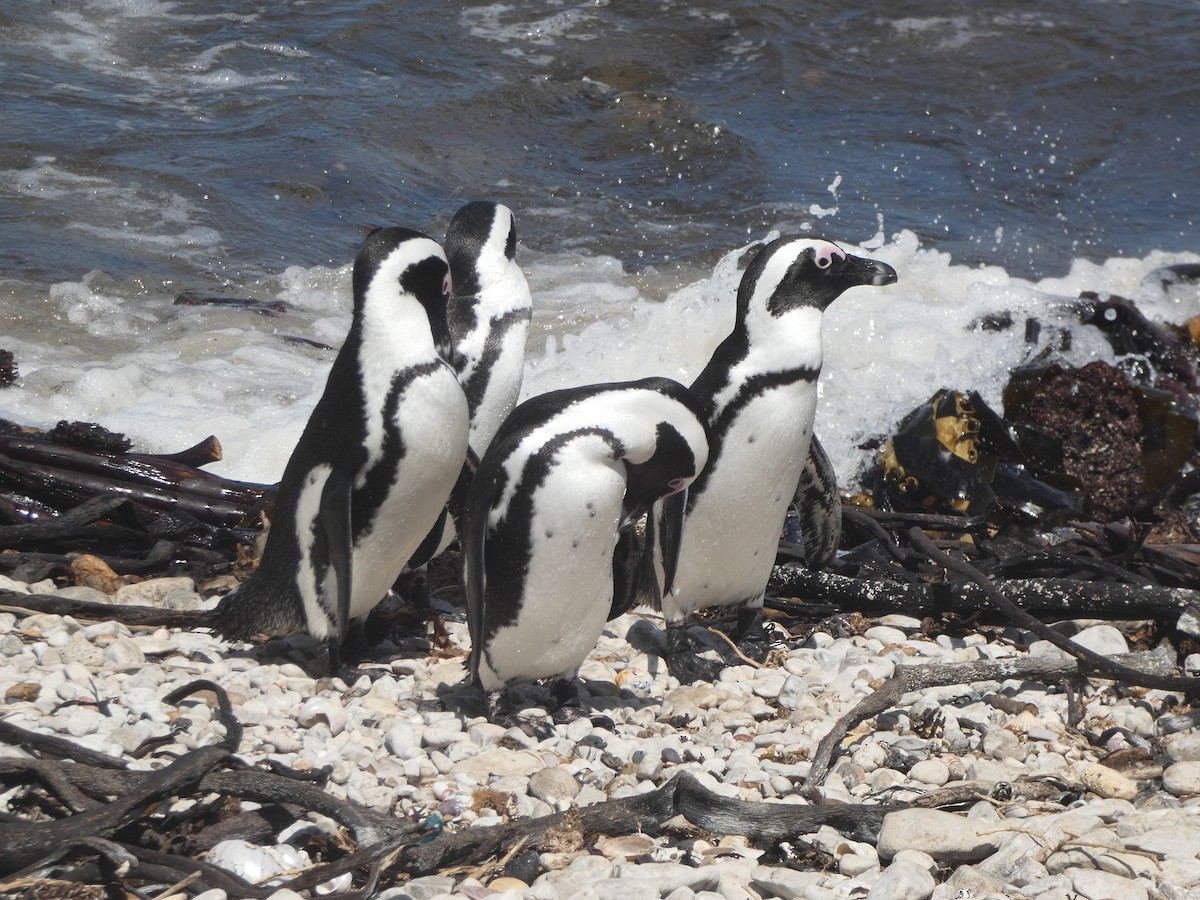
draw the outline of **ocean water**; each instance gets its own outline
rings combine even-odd
[[[141,450],[170,453],[215,433],[226,454],[211,470],[250,481],[277,480],[349,323],[349,263],[369,227],[396,223],[438,234],[467,199],[496,198],[514,209],[536,309],[524,393],[590,381],[663,373],[687,381],[730,326],[742,249],[777,232],[816,233],[894,265],[899,284],[849,291],[827,313],[818,430],[846,486],[872,458],[860,444],[889,433],[902,416],[941,387],[978,390],[996,408],[1009,370],[1047,351],[1059,329],[1073,334],[1066,363],[1114,358],[1105,339],[1074,316],[1069,302],[1084,289],[1134,298],[1150,317],[1175,324],[1200,313],[1196,284],[1161,288],[1155,269],[1200,260],[1200,70],[1193,0],[1089,0],[1049,6],[1014,2],[717,3],[710,0],[466,3],[332,0],[254,6],[225,0],[61,0],[55,4],[0,2],[0,348],[13,352],[21,377],[0,393],[0,417],[45,428],[64,418],[94,421],[130,436]],[[172,305],[181,291],[272,301],[288,310],[274,315],[226,307]],[[992,332],[981,321],[1008,312],[1017,326]],[[1025,341],[1024,318],[1044,323],[1039,342]]]

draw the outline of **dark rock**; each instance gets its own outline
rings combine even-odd
[[[1134,389],[1125,376],[1114,367],[1099,360],[1079,369],[1067,370],[1057,366],[1050,367],[1037,376],[1027,396],[1022,397],[1011,382],[1005,394],[1006,418],[1025,427],[1030,433],[1061,445],[1061,472],[1078,481],[1096,516],[1105,520],[1126,515],[1135,499],[1145,491],[1142,445],[1143,426]],[[1054,461],[1043,457],[1039,464],[1046,466]]]
[[[18,370],[13,353],[11,351],[0,349],[0,387],[4,387],[9,386],[15,382],[18,376]]]

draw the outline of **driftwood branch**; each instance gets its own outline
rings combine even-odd
[[[688,823],[712,834],[743,835],[756,843],[769,844],[795,839],[826,824],[856,840],[875,841],[885,815],[902,805],[848,805],[809,806],[730,799],[712,792],[686,771],[682,771],[654,792],[485,829],[468,829],[424,842],[407,837],[374,845],[335,863],[317,868],[288,882],[288,887],[299,892],[345,872],[384,862],[384,868],[396,867],[412,876],[431,874],[453,867],[477,865],[522,843],[526,848],[540,849],[549,841],[561,840],[564,831],[575,833],[580,846],[592,836],[661,832],[669,821],[681,815]]]
[[[897,583],[875,579],[855,578],[827,571],[815,571],[792,565],[776,565],[771,573],[771,589],[783,596],[799,596],[808,601],[832,603],[867,615],[896,612],[918,616],[952,612],[966,617],[989,607],[988,594],[975,582],[918,583]],[[1200,606],[1200,591],[1186,588],[1060,578],[1013,578],[995,582],[996,589],[1014,605],[1030,612],[1126,618],[1149,617],[1175,619],[1189,606]]]
[[[965,663],[929,663],[898,666],[893,676],[885,685],[866,697],[836,722],[831,730],[820,742],[811,760],[809,773],[803,791],[810,795],[825,781],[835,751],[853,727],[898,705],[906,694],[944,686],[1019,679],[1052,684],[1093,673],[1090,664],[1076,658],[1021,657],[1012,659],[982,661]],[[1122,669],[1133,674],[1135,684],[1142,678],[1151,678],[1174,670],[1174,651],[1164,644],[1154,652],[1121,655],[1112,659],[1126,664]]]

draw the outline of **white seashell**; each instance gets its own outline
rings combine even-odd
[[[336,735],[340,733],[345,729],[347,722],[347,714],[340,702],[334,699],[325,697],[313,697],[304,703],[297,716],[297,722],[306,729],[323,721],[329,727],[331,734]]]
[[[256,884],[266,882],[284,873],[301,869],[309,865],[310,861],[306,853],[286,844],[266,847],[258,846],[242,840],[227,840],[217,844],[209,852],[209,862]]]

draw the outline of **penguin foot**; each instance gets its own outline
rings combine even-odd
[[[700,681],[715,682],[724,666],[724,662],[715,662],[699,658],[692,649],[687,632],[686,621],[668,623],[665,657],[669,673],[679,680],[682,685]]]
[[[558,679],[551,685],[551,696],[555,706],[551,713],[552,721],[556,724],[566,724],[588,716],[584,709],[577,687],[573,679]]]
[[[773,632],[763,621],[761,607],[750,608],[738,611],[737,625],[733,640],[741,654],[758,663],[765,662],[774,638]]]
[[[391,673],[390,667],[382,666],[362,667],[354,665],[347,665],[333,674],[349,685],[353,685],[364,676],[373,683]]]
[[[725,663],[701,659],[693,652],[689,650],[679,654],[669,655],[666,659],[669,673],[679,680],[680,684],[690,684],[698,681],[713,682],[719,680],[720,673],[725,667]]]
[[[516,710],[501,703],[502,691],[494,691],[487,694],[487,719],[492,723],[505,728],[516,728],[531,738],[540,741],[552,736],[554,732],[552,726],[542,719],[528,716],[522,716]]]

